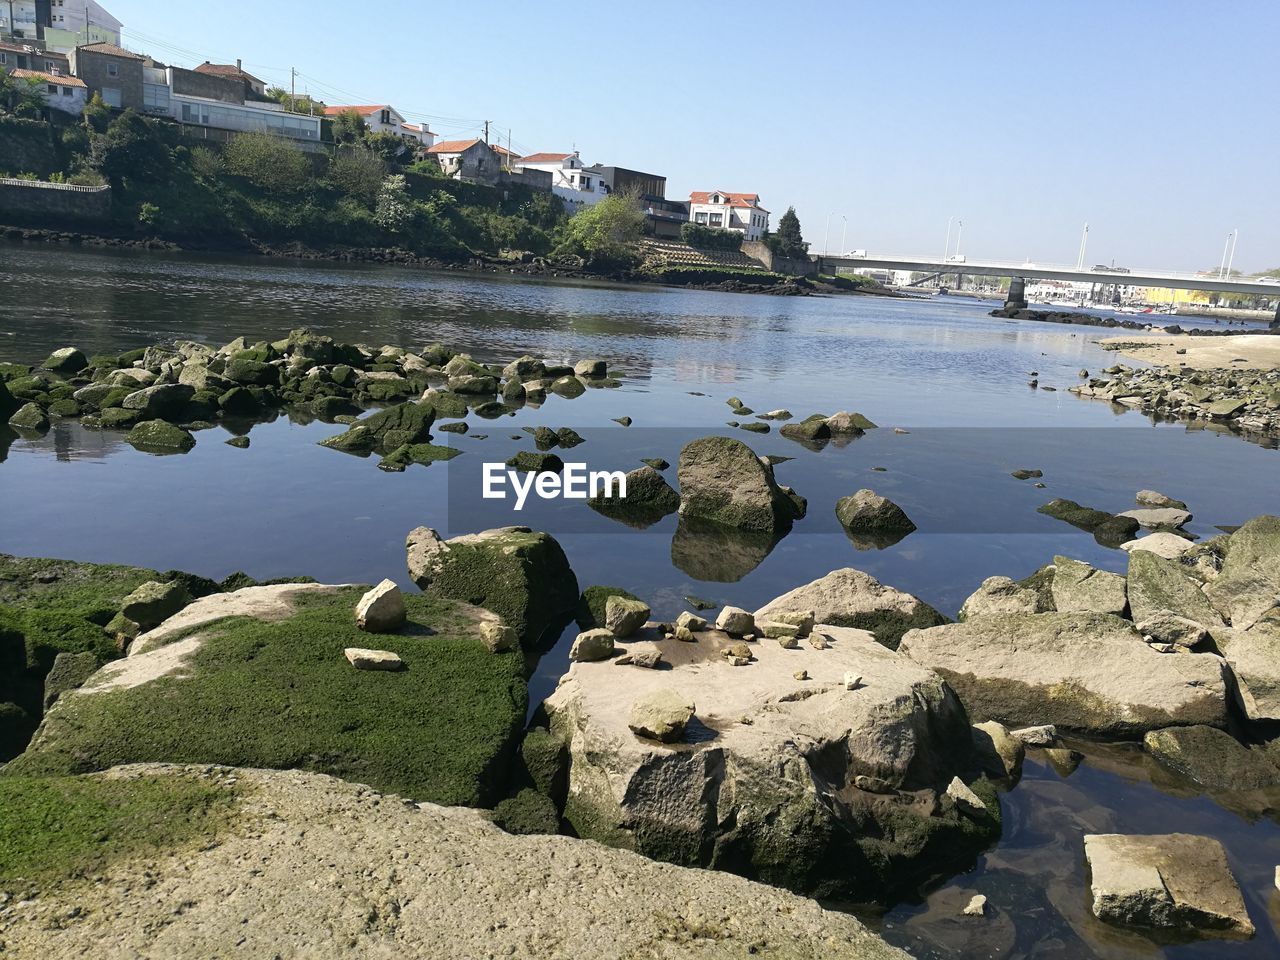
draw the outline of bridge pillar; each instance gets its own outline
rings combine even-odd
[[[1018,277],[1012,277],[1010,283],[1008,294],[1005,305],[1005,310],[1021,310],[1027,308],[1027,303],[1025,299],[1025,282],[1024,278]]]
[[[1280,300],[1277,304],[1275,316],[1269,326],[1271,330],[1274,330],[1280,332]]]

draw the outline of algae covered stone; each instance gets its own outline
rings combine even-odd
[[[158,453],[184,453],[194,448],[196,441],[190,432],[182,428],[162,420],[152,420],[138,423],[132,428],[125,440],[140,451]]]
[[[36,402],[28,402],[17,410],[8,420],[9,425],[16,428],[25,430],[42,431],[47,430],[50,424],[44,410]]]
[[[740,441],[722,437],[705,437],[691,442],[682,449],[678,465],[682,516],[707,520],[731,527],[766,532],[789,528],[792,522],[804,515],[803,500],[783,490],[775,481],[771,467]]]

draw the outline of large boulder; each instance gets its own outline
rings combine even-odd
[[[410,576],[421,589],[492,610],[517,632],[524,648],[537,651],[554,642],[563,626],[573,618],[579,595],[577,581],[561,546],[552,535],[517,526],[493,529],[444,541],[432,528],[419,527],[409,533],[406,544]]]
[[[946,623],[946,618],[932,607],[910,594],[884,585],[868,574],[853,568],[841,568],[785,594],[755,611],[755,620],[762,622],[778,619],[778,613],[812,613],[817,622],[870,631],[880,643],[895,649],[904,633],[911,629],[929,627]]]
[[[635,640],[657,646],[670,670],[629,670],[607,663],[574,662],[545,705],[552,733],[568,746],[569,770],[564,815],[579,835],[670,862],[724,869],[817,895],[878,898],[953,867],[998,831],[998,803],[984,781],[975,782],[989,809],[975,817],[940,799],[953,778],[967,771],[973,753],[967,716],[951,689],[934,673],[881,646],[865,631],[819,624],[813,630],[827,638],[822,650],[806,642],[789,650],[774,642],[746,644],[717,629],[699,631],[693,643],[640,634]],[[684,721],[682,736],[673,729],[633,729],[631,707],[659,697],[672,708],[671,719]],[[755,658],[735,667],[724,654],[736,645],[748,648]],[[697,707],[694,717],[676,706]]]
[[[1280,610],[1276,615],[1260,621],[1245,629],[1215,629],[1212,634],[1216,646],[1229,663],[1235,678],[1246,717],[1256,721],[1280,721]]]
[[[1254,928],[1220,842],[1212,838],[1185,834],[1147,835],[1102,834],[1084,837],[1085,856],[1091,870],[1092,910],[1099,919],[1116,924],[1199,934],[1225,933],[1252,937]]]
[[[1105,613],[1123,617],[1128,608],[1125,577],[1117,574],[1096,569],[1089,564],[1062,556],[1054,556],[1054,575],[1051,587],[1055,610],[1066,613],[1073,612]]]
[[[614,495],[606,495],[604,488],[587,501],[590,507],[603,515],[634,527],[645,528],[678,510],[680,506],[680,496],[661,474],[651,466],[646,465],[625,474],[626,497],[619,497],[616,490],[610,490]]]
[[[862,489],[851,495],[840,498],[837,502],[835,510],[838,520],[856,547],[860,549],[878,549],[893,545],[918,528],[898,505],[868,489]]]
[[[75,869],[53,872],[41,862],[38,897],[16,898],[4,910],[4,945],[14,957],[130,956],[190,960],[229,955],[344,960],[381,957],[663,958],[667,960],[728,960],[749,955],[764,960],[909,960],[907,953],[887,945],[849,913],[825,910],[814,901],[728,874],[672,867],[630,853],[562,836],[512,836],[477,811],[404,802],[359,785],[308,772],[141,765],[58,787],[59,795],[97,799],[87,823],[120,822],[125,840],[153,835],[147,816],[124,817],[110,809],[139,810],[139,801],[163,799],[180,814],[165,824],[166,845],[135,857],[96,857],[97,839],[85,828],[82,845],[95,849],[92,883],[68,883]],[[48,823],[46,791],[25,791],[38,801],[24,808],[6,796],[5,810],[14,810],[21,828]],[[351,672],[351,679],[373,687],[413,682],[407,672],[377,675]],[[57,836],[81,838],[75,822],[57,827]]]
[[[1136,623],[1143,621],[1162,610],[1200,623],[1213,633],[1215,629],[1224,626],[1222,619],[1213,607],[1198,581],[1177,560],[1168,560],[1150,551],[1137,550],[1129,552],[1127,588],[1132,616]]]
[[[1132,737],[1160,727],[1199,724],[1225,726],[1228,716],[1225,662],[1213,654],[1161,654],[1146,643],[1131,623],[1111,615],[1083,613],[997,614],[905,634],[900,648],[908,657],[940,673],[954,686],[974,720],[996,719],[1012,726],[1052,723],[1062,728],[1097,734]]]
[[[184,453],[192,449],[196,443],[194,436],[187,430],[163,420],[156,419],[135,424],[125,439],[130,444],[140,451],[158,454]]]
[[[88,366],[88,360],[82,351],[73,347],[65,347],[53,351],[47,359],[39,366],[43,369],[64,375],[76,374]]]
[[[178,382],[147,387],[126,396],[121,404],[124,409],[140,411],[140,415],[150,420],[162,420],[173,421],[180,420],[184,410],[195,393],[195,388]]]
[[[992,576],[983,581],[979,588],[965,600],[959,611],[957,619],[962,622],[972,618],[1004,613],[1034,613],[1047,612],[1053,607],[1038,591],[1024,586],[1006,576]]]
[[[1226,557],[1219,576],[1204,589],[1217,608],[1236,629],[1247,629],[1280,603],[1280,517],[1265,515],[1251,519],[1232,534],[1228,540]]]
[[[417,596],[406,598],[409,624],[402,633],[383,639],[407,668],[395,673],[352,670],[344,651],[367,646],[369,637],[356,626],[352,610],[367,587],[286,584],[213,595],[195,602],[138,641],[128,657],[108,663],[78,688],[59,695],[26,751],[3,769],[5,775],[42,776],[87,773],[130,762],[167,762],[316,770],[434,802],[488,805],[503,796],[518,734],[525,722],[527,692],[521,655],[493,655],[483,643],[482,625],[499,621],[493,613],[445,598]]]
[[[740,441],[729,438],[714,436],[691,441],[682,449],[678,464],[682,516],[713,521],[723,525],[761,532],[784,531],[805,512],[804,500],[776,484],[771,466]]]
[[[1164,729],[1148,732],[1144,738],[1144,745],[1148,753],[1162,765],[1180,776],[1211,790],[1233,791],[1280,787],[1280,770],[1276,767],[1267,751],[1261,748],[1250,749],[1222,730],[1205,725]]]
[[[351,425],[346,432],[321,442],[322,446],[354,453],[375,451],[388,454],[405,445],[428,443],[431,438],[430,429],[436,418],[436,408],[429,403],[404,402],[374,413]]]

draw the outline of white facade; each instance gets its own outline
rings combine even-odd
[[[527,169],[544,171],[552,174],[552,192],[573,208],[594,205],[609,194],[609,187],[598,173],[585,170],[579,152],[569,154],[547,153],[534,154],[512,162],[516,170]]]
[[[760,240],[768,231],[770,213],[761,206],[758,195],[717,191],[691,193],[689,221],[713,228],[732,230],[743,233],[746,241]]]
[[[60,52],[69,52],[79,45],[102,42],[120,45],[122,24],[101,5],[93,0],[50,0],[50,23],[44,28],[44,40],[48,49]]]
[[[183,123],[238,132],[264,132],[297,140],[320,142],[321,137],[321,118],[286,112],[283,105],[271,103],[256,103],[237,104],[169,93],[169,115]]]
[[[436,134],[430,130],[426,124],[419,124],[403,123],[399,134],[418,143],[429,149],[435,142]]]
[[[33,40],[37,38],[37,20],[35,0],[15,0],[11,3],[6,2],[0,3],[0,35],[9,35],[26,40]]]
[[[14,77],[25,80],[38,80],[47,106],[77,116],[83,111],[88,99],[87,87],[79,79],[40,72],[19,69],[11,71]]]
[[[405,117],[389,105],[384,105],[330,106],[326,108],[326,116],[332,118],[343,113],[354,112],[363,119],[369,131],[373,133],[390,133],[399,136],[408,136]]]

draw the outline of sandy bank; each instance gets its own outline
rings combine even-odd
[[[1210,337],[1196,336],[1128,335],[1099,340],[1102,345],[1123,344],[1117,352],[1127,357],[1163,366],[1183,366],[1202,369],[1280,370],[1280,335]],[[1186,350],[1185,354],[1179,354],[1178,350]]]

